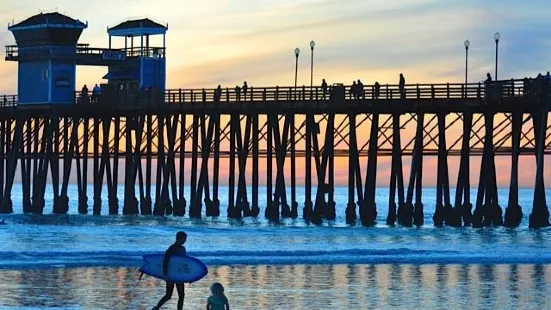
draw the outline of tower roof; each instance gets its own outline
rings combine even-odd
[[[21,22],[17,24],[12,25],[7,28],[10,30],[23,30],[37,28],[78,28],[83,29],[87,27],[87,24],[84,23],[77,19],[72,18],[57,12],[50,13],[41,13],[28,18]]]
[[[165,26],[153,21],[148,18],[143,19],[129,20],[107,29],[108,34],[112,36],[131,36],[146,35],[163,34],[167,32],[168,26]]]

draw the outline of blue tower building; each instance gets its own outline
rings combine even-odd
[[[11,25],[7,28],[14,34],[17,46],[6,46],[6,60],[18,61],[18,100],[20,105],[31,104],[71,104],[74,100],[76,60],[75,56],[79,37],[87,25],[79,21],[58,13],[48,13],[35,15],[17,24]]]
[[[162,95],[165,91],[166,79],[165,37],[168,27],[157,23],[149,19],[129,20],[108,29],[109,41],[109,48],[97,48],[78,43],[81,34],[88,24],[56,12],[35,15],[17,24],[7,26],[15,37],[16,45],[6,46],[6,61],[18,61],[18,105],[43,104],[75,104],[75,91],[80,88],[75,85],[76,65],[107,67],[108,71],[104,78],[108,82],[102,85],[102,102],[115,104],[119,101],[137,100],[142,92],[153,89]],[[154,47],[150,46],[151,35],[163,35],[162,46]],[[124,48],[112,48],[112,37],[124,37]],[[92,85],[87,86],[91,91]]]
[[[105,78],[111,83],[128,83],[127,88],[131,89],[138,86],[141,90],[153,87],[164,94],[166,82],[166,60],[165,56],[166,42],[166,32],[169,27],[161,25],[146,18],[147,19],[131,20],[127,21],[107,29],[109,37],[109,49],[111,49],[112,37],[124,37],[124,49],[127,60],[119,63],[115,63],[109,66],[109,70]],[[150,46],[150,35],[163,35],[162,47],[154,47]]]

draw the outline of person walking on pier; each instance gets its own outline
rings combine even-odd
[[[99,97],[101,93],[101,88],[97,85],[99,84],[95,84],[95,85],[92,92],[92,102],[97,103],[99,101]]]
[[[86,84],[85,84],[82,89],[81,92],[81,99],[82,103],[88,103],[89,100],[88,95],[88,89]]]
[[[184,283],[176,283],[172,282],[167,279],[168,274],[168,270],[170,259],[175,255],[186,255],[186,249],[183,245],[187,239],[187,234],[183,231],[178,231],[176,234],[176,239],[175,243],[170,246],[166,251],[163,261],[163,272],[165,276],[166,282],[166,291],[165,295],[161,298],[156,306],[151,310],[159,310],[164,303],[171,299],[173,292],[175,285],[178,292],[178,298],[177,309],[179,310],[183,309],[184,300],[185,294],[185,288]]]
[[[217,85],[219,86],[215,89],[214,96],[214,103],[219,103],[221,99],[222,92],[221,85]]]
[[[405,99],[405,79],[402,72],[401,74],[400,72],[399,79],[399,87],[400,97],[401,99]]]
[[[491,88],[492,86],[492,81],[491,74],[489,73],[487,73],[487,77],[485,81],[484,82],[485,93],[484,94],[487,99],[491,94],[492,90]]]
[[[324,100],[326,99],[326,95],[327,93],[328,87],[327,83],[325,79],[322,79],[321,89],[322,89],[323,98]]]
[[[244,83],[242,87],[242,90],[244,97],[245,102],[247,99],[247,94],[248,86],[246,81],[244,81]]]
[[[353,81],[353,82],[350,88],[350,95],[351,99],[357,99],[357,86],[356,81]]]
[[[364,98],[364,86],[360,79],[358,79],[357,84],[357,98],[358,100]]]
[[[380,90],[380,85],[377,80],[374,85],[374,99],[378,99],[379,98]]]
[[[240,101],[240,94],[241,90],[239,86],[238,85],[235,87],[236,99],[238,101]]]

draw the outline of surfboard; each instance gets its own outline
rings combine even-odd
[[[197,281],[207,275],[208,270],[205,264],[195,257],[187,256],[173,256],[170,260],[168,270],[168,280],[175,282],[192,283]],[[164,280],[162,264],[163,265],[164,254],[150,254],[148,255],[143,255],[143,264],[140,271],[146,274]]]

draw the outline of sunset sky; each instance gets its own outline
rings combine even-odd
[[[172,88],[234,86],[246,80],[252,86],[292,85],[294,81],[294,48],[299,47],[302,51],[299,61],[299,84],[310,84],[310,39],[316,42],[314,53],[314,84],[319,84],[325,77],[329,83],[340,82],[348,84],[359,77],[365,84],[380,83],[397,83],[399,73],[403,71],[407,83],[462,82],[464,78],[465,52],[463,41],[469,38],[469,82],[482,81],[486,73],[494,71],[495,51],[494,32],[498,31],[502,34],[499,46],[499,79],[522,78],[551,70],[551,47],[549,9],[549,0],[514,1],[510,0],[295,0],[204,0],[200,1],[180,0],[118,0],[114,1],[26,0],[11,1],[1,0],[0,19],[4,26],[0,31],[0,45],[14,44],[13,36],[7,29],[8,23],[17,22],[40,12],[56,11],[89,23],[79,41],[95,47],[107,47],[108,39],[106,28],[131,18],[148,17],[161,23],[168,23],[167,44],[167,87]],[[16,93],[16,63],[0,61],[0,93]],[[84,68],[78,67],[77,85],[99,83],[107,68]],[[509,176],[509,158],[500,158],[498,164],[504,171],[500,175],[505,183]],[[533,186],[533,172],[522,176],[523,186]],[[534,159],[530,157],[523,160],[533,170]],[[546,179],[551,180],[550,173],[546,171]]]

